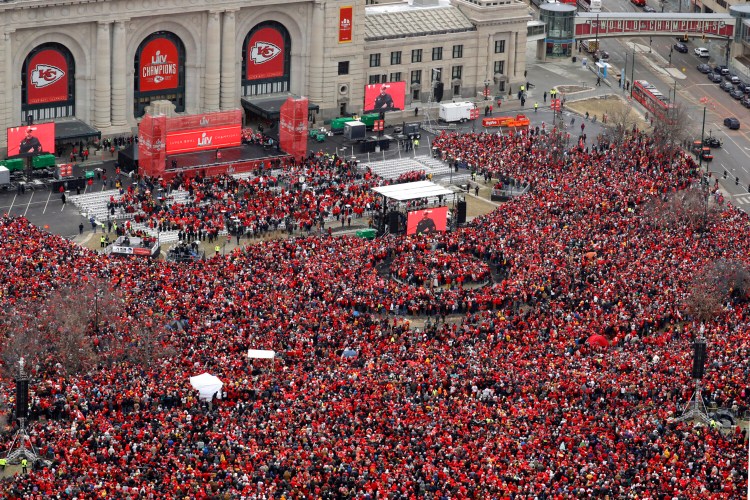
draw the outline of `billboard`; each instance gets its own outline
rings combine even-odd
[[[69,70],[67,61],[63,53],[55,49],[44,49],[32,56],[27,65],[27,94],[26,103],[30,105],[43,104],[54,102],[68,101]]]
[[[8,128],[7,135],[8,157],[20,155],[31,155],[43,153],[55,153],[55,123],[45,123],[28,126]]]
[[[364,113],[395,111],[404,109],[406,86],[406,82],[401,82],[389,82],[381,84],[375,84],[367,85],[365,89],[365,98]]]
[[[255,31],[248,41],[246,49],[246,80],[258,80],[272,78],[276,78],[284,76],[285,64],[285,46],[283,34],[278,30],[272,27],[264,27]]]
[[[148,42],[141,52],[139,64],[139,92],[174,89],[179,87],[179,51],[174,42],[164,37],[158,37]]]
[[[347,43],[352,42],[353,10],[353,6],[341,6],[339,14],[339,34],[338,39],[339,43]]]
[[[213,128],[201,128],[190,130],[176,132],[168,131],[166,138],[166,151],[168,155],[238,146],[241,144],[241,123],[237,124]]]
[[[417,234],[421,234],[425,235],[445,231],[447,226],[447,221],[448,207],[437,207],[429,209],[408,212],[407,223],[407,235]]]

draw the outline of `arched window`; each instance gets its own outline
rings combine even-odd
[[[143,116],[145,109],[153,100],[169,100],[174,104],[177,112],[185,111],[185,50],[184,45],[180,38],[172,32],[160,31],[151,34],[139,45],[134,61],[134,114],[136,118]]]
[[[267,21],[257,25],[249,32],[244,41],[242,49],[242,78],[243,96],[249,96],[285,92],[289,91],[290,79],[291,53],[291,40],[288,30],[280,23],[273,21]]]

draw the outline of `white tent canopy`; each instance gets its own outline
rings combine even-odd
[[[256,359],[275,359],[275,351],[271,350],[264,350],[248,349],[248,357]]]
[[[223,386],[223,382],[215,376],[208,373],[204,373],[190,378],[190,382],[193,388],[199,391],[199,399],[205,401],[211,401],[214,395],[215,394],[220,391]]]
[[[386,197],[399,201],[406,201],[410,200],[443,195],[453,195],[455,192],[429,181],[418,181],[416,182],[405,183],[372,188],[372,190]]]

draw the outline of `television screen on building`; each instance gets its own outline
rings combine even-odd
[[[403,110],[405,105],[405,96],[406,82],[388,82],[380,84],[375,84],[367,85],[365,89],[365,98],[364,113],[379,112],[386,112]]]

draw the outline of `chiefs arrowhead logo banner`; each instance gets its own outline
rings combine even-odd
[[[352,41],[353,8],[352,6],[340,7],[339,20],[339,43],[348,43]]]
[[[265,63],[280,55],[283,50],[274,44],[263,42],[256,42],[254,46],[251,49],[251,60],[257,65]]]
[[[256,80],[272,78],[276,78],[284,76],[285,64],[285,52],[284,37],[277,29],[269,27],[264,27],[254,32],[248,42],[246,49],[246,80]]]
[[[164,37],[157,37],[148,42],[141,52],[139,64],[139,91],[169,90],[179,88],[179,51],[174,42]]]
[[[47,49],[39,52],[32,57],[27,63],[27,104],[41,104],[68,100],[68,64],[64,54],[54,49]]]

